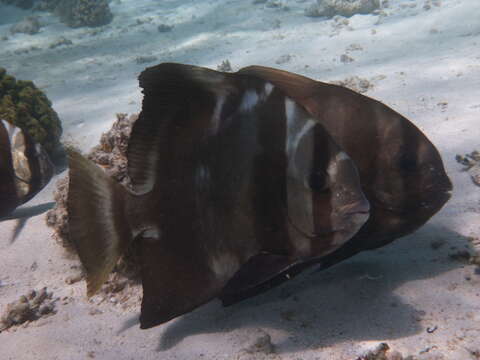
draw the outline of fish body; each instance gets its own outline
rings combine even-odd
[[[451,196],[452,185],[447,175],[439,152],[423,133],[410,121],[381,102],[340,86],[319,82],[293,73],[261,66],[250,66],[237,72],[270,82],[305,109],[310,116],[321,123],[339,146],[352,158],[359,172],[362,189],[370,204],[370,218],[354,237],[337,250],[318,261],[302,261],[288,268],[289,278],[313,264],[318,264],[320,269],[325,269],[364,250],[374,249],[385,245],[414,231],[424,224],[437,212],[441,209]],[[261,284],[229,283],[229,293],[222,295],[225,304],[230,304],[256,294],[285,280],[285,277],[276,277]]]
[[[0,218],[7,216],[19,206],[34,197],[50,180],[54,173],[54,168],[47,154],[40,144],[34,142],[31,137],[21,129],[6,121],[0,119]]]
[[[358,172],[352,160],[332,139],[324,127],[293,100],[269,82],[247,75],[223,73],[194,66],[166,63],[145,70],[139,78],[144,95],[142,110],[132,129],[127,152],[128,172],[132,182],[132,189],[126,189],[107,176],[101,169],[76,152],[69,151],[70,172],[68,204],[70,234],[87,273],[87,293],[92,296],[107,278],[119,258],[132,241],[139,242],[143,296],[140,323],[142,328],[152,327],[187,312],[228,291],[227,285],[232,279],[256,287],[294,264],[307,260],[319,259],[333,252],[355,235],[368,219],[370,206],[361,189]]]

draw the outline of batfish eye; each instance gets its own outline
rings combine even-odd
[[[319,171],[312,171],[309,176],[308,183],[309,187],[314,191],[321,192],[325,192],[329,191],[329,187],[327,175],[326,173]]]
[[[413,171],[417,168],[418,164],[416,155],[415,153],[411,153],[405,152],[398,160],[398,164],[401,169],[408,172]]]

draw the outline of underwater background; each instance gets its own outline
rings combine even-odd
[[[0,359],[338,359],[353,360],[385,341],[393,351],[423,359],[480,359],[480,270],[469,262],[469,255],[480,249],[480,189],[456,157],[480,149],[480,2],[473,0],[194,0],[190,1],[102,0],[0,0],[0,68],[17,80],[30,80],[49,100],[63,130],[52,130],[61,142],[89,152],[121,114],[136,115],[141,109],[142,95],[136,78],[146,67],[165,62],[179,62],[230,72],[254,64],[283,69],[323,81],[342,85],[383,102],[408,118],[432,140],[439,150],[454,186],[453,199],[426,225],[413,234],[379,250],[361,254],[322,273],[306,273],[272,291],[225,309],[216,300],[185,316],[151,330],[141,331],[137,325],[141,287],[130,282],[87,300],[78,262],[52,236],[52,229],[46,225],[45,212],[29,214],[29,209],[44,209],[53,203],[56,184],[67,172],[60,170],[52,182],[12,218],[0,223],[0,316],[7,305],[33,290],[48,288],[51,310],[22,325],[0,332]],[[6,91],[6,81],[0,82],[0,111],[2,91]]]

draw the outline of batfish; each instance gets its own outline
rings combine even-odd
[[[370,216],[367,222],[353,238],[336,251],[318,261],[305,261],[291,266],[283,272],[278,273],[276,268],[271,270],[275,276],[263,283],[232,279],[222,297],[224,304],[228,305],[261,292],[289,278],[315,263],[319,264],[321,269],[327,268],[364,250],[374,249],[385,245],[398,238],[413,232],[428,221],[447,202],[451,195],[452,185],[446,173],[439,152],[423,133],[410,121],[395,111],[378,101],[340,86],[320,82],[299,75],[271,68],[258,66],[251,66],[240,70],[238,74],[249,75],[268,82],[279,88],[290,98],[305,109],[314,120],[323,125],[337,144],[341,146],[352,159],[359,170],[362,189],[370,204]]]
[[[103,284],[119,258],[132,241],[139,242],[141,274],[143,290],[140,320],[141,329],[150,328],[192,310],[218,296],[232,277],[247,283],[268,281],[271,275],[304,260],[321,258],[335,251],[353,236],[368,219],[370,206],[362,191],[356,167],[351,159],[332,139],[325,128],[292,99],[271,83],[249,75],[225,73],[188,65],[165,63],[147,69],[138,77],[144,96],[141,112],[132,129],[127,151],[128,171],[132,184],[131,189],[127,189],[106,175],[104,171],[75,151],[69,150],[70,178],[67,204],[68,208],[70,234],[87,274],[87,295],[92,296]]]
[[[0,119],[0,219],[10,214],[19,206],[34,197],[50,180],[54,173],[54,167],[44,149],[29,136],[23,130],[4,120]]]

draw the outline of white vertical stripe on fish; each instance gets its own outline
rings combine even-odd
[[[250,111],[257,105],[259,101],[259,97],[256,91],[254,90],[246,90],[242,98],[240,106],[240,111],[246,111],[244,112]]]
[[[285,152],[288,160],[287,171],[287,211],[297,217],[295,223],[303,224],[309,228],[313,228],[313,201],[308,184],[305,184],[305,178],[308,178],[307,174],[300,174],[301,171],[296,164],[296,155],[300,141],[315,126],[315,122],[311,119],[305,117],[297,108],[297,104],[291,99],[286,96],[285,101],[286,129]],[[308,254],[311,250],[311,240],[306,237],[302,236],[289,225],[289,233],[295,245],[295,252],[297,256],[303,256]],[[309,169],[303,169],[305,172]],[[313,155],[309,157],[313,159]],[[303,187],[298,184],[304,185]]]
[[[11,147],[12,146],[13,146],[15,136],[22,130],[9,122],[5,120],[1,120],[4,125],[8,135]]]
[[[269,97],[269,96],[273,90],[274,89],[274,85],[269,82],[266,82],[264,88],[264,95],[265,99]]]
[[[23,198],[29,194],[30,190],[30,183],[32,175],[28,159],[26,153],[26,139],[22,130],[14,125],[4,120],[1,120],[7,132],[9,139],[13,170],[15,174],[15,185],[18,198]]]
[[[292,100],[290,98],[286,98],[285,103],[285,109],[287,125],[286,148],[286,154],[289,160],[288,165],[289,169],[294,176],[298,175],[298,170],[296,166],[295,157],[298,145],[303,136],[310,130],[314,127],[316,123],[311,119],[300,119],[297,115],[296,107],[297,107],[296,103]]]
[[[199,188],[199,189],[203,190],[209,185],[210,181],[210,171],[209,167],[203,164],[201,164],[197,167],[195,175],[196,184]]]
[[[222,94],[218,96],[217,95],[215,107],[212,115],[212,119],[211,134],[216,134],[220,126],[220,116],[222,112],[223,107],[224,103],[225,105],[226,95]]]

